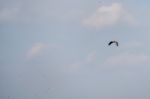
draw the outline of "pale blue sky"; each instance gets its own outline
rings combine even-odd
[[[150,19],[149,21],[150,13],[150,6],[149,8],[150,1],[146,0],[106,0],[102,1],[94,0],[12,0],[0,0],[0,43],[1,47],[0,54],[0,99],[150,99],[150,78],[149,80],[150,73],[150,48],[149,44],[150,40]],[[109,46],[106,44],[111,40],[115,40],[119,41],[119,47],[113,46],[115,45]]]

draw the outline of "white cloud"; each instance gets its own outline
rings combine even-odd
[[[138,54],[128,53],[124,53],[114,56],[108,58],[105,63],[111,65],[128,65],[139,64],[149,62],[150,58],[150,57],[146,56],[148,55],[142,54],[140,54],[136,53]]]
[[[27,58],[30,59],[31,59],[40,53],[46,46],[46,45],[42,43],[38,43],[34,45],[33,45],[31,49],[29,49],[29,51],[27,53]]]
[[[136,23],[136,21],[133,16],[126,11],[122,5],[123,4],[117,3],[112,3],[112,4],[108,6],[104,5],[99,7],[91,16],[83,20],[83,24],[89,26],[93,27],[102,28],[107,26],[111,26],[116,24],[122,21],[123,21],[127,23],[132,25]]]

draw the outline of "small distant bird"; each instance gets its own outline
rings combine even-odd
[[[117,44],[116,45],[116,46],[120,46],[119,45],[117,41],[110,41],[108,44],[109,46],[113,43]]]

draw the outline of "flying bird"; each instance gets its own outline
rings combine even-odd
[[[116,45],[116,46],[120,46],[119,45],[117,41],[110,41],[108,44],[109,46],[113,43],[117,44]]]

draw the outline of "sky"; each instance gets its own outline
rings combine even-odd
[[[75,0],[0,0],[0,46],[1,44],[0,53],[0,99],[150,99],[150,78],[149,80],[150,72],[150,48],[149,44],[150,40],[150,19],[149,21],[150,13],[149,0]],[[108,42],[112,40],[117,40],[119,43],[119,48],[114,45],[108,47]]]

